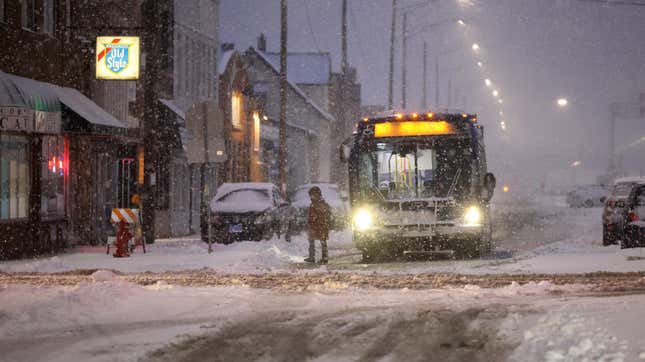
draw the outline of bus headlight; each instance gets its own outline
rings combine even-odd
[[[473,226],[480,225],[481,223],[482,216],[479,207],[475,206],[471,206],[466,209],[466,210],[464,214],[464,220],[467,226]]]
[[[374,222],[373,215],[369,210],[365,209],[360,209],[353,215],[352,222],[354,227],[359,231],[363,231],[368,229],[372,227]]]

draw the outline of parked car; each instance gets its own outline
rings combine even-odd
[[[603,227],[603,246],[614,244],[623,239],[625,222],[626,218],[625,209],[627,200],[634,187],[638,185],[645,185],[645,178],[635,177],[629,178],[620,178],[615,180],[608,197],[604,201],[604,208],[602,217]]]
[[[583,186],[580,186],[566,194],[566,201],[569,206],[574,208],[583,207],[589,208],[594,207],[599,207],[603,206],[603,199],[608,193],[607,187],[603,185],[587,185]]]
[[[645,246],[645,184],[639,184],[633,188],[626,202],[625,213],[625,224],[624,237],[621,243],[621,249],[626,248],[641,247]]]
[[[319,187],[326,202],[330,205],[332,213],[332,230],[344,230],[348,224],[348,215],[347,194],[339,190],[337,184],[327,183],[313,183],[303,185],[298,187],[292,197],[292,205],[295,210],[294,230],[302,231],[306,229],[308,214],[308,210],[311,202],[308,193],[311,188],[315,186]]]
[[[211,216],[210,220],[212,241],[226,244],[239,240],[252,240],[259,241],[263,239],[268,240],[275,234],[279,237],[283,235],[288,238],[289,217],[291,213],[289,204],[281,195],[277,186],[270,183],[225,183],[219,187],[216,194],[212,199],[210,204]],[[208,241],[208,236],[202,234],[202,239]],[[208,232],[205,227],[203,232]]]

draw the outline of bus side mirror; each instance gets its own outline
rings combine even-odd
[[[483,192],[482,198],[487,202],[488,202],[492,199],[495,187],[496,187],[496,179],[494,175],[494,174],[489,172],[485,175],[484,180],[484,194]]]

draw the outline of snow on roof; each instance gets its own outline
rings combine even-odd
[[[161,99],[160,97],[159,101],[163,104],[169,109],[183,120],[185,120],[186,116],[185,111],[180,108],[173,100],[165,99]]]
[[[331,59],[329,53],[287,53],[287,76],[289,81],[298,84],[329,84],[331,75]],[[274,68],[279,69],[280,65],[280,53],[266,53],[265,56],[270,61]]]
[[[235,53],[237,51],[233,50],[227,50],[227,51],[222,52],[220,60],[218,64],[218,68],[217,70],[219,75],[223,74],[225,72],[228,65],[232,57]]]
[[[632,183],[645,184],[645,177],[624,177],[620,178],[617,178],[614,182],[614,184],[623,183]]]
[[[92,124],[117,128],[127,128],[124,124],[77,90],[73,88],[61,87],[55,86],[54,88],[59,97],[60,102],[64,104],[77,114]]]
[[[288,80],[289,86],[307,103],[315,109],[324,118],[329,121],[333,121],[334,117],[322,109],[310,98],[298,87],[295,84]],[[276,75],[279,75],[279,68],[275,67],[267,57],[265,53],[257,50],[251,46],[250,50],[254,53],[270,67]]]

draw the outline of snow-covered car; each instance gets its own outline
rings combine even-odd
[[[566,194],[566,201],[569,206],[574,208],[583,207],[589,208],[594,207],[599,207],[603,206],[603,202],[608,193],[607,187],[603,185],[583,185],[585,186],[580,186]]]
[[[219,187],[216,194],[212,199],[210,205],[211,216],[210,221],[211,229],[210,233],[213,241],[227,244],[237,240],[253,240],[258,241],[272,238],[274,234],[288,236],[289,218],[291,214],[289,203],[282,197],[277,186],[270,183],[225,183]],[[208,236],[202,234],[202,239],[208,241]]]
[[[631,177],[627,178],[620,178],[615,180],[610,192],[604,203],[604,208],[602,217],[603,227],[603,245],[607,246],[616,243],[623,238],[625,221],[625,208],[627,200],[634,187],[640,185],[645,185],[645,178],[637,177]]]
[[[621,243],[621,248],[626,248],[641,247],[645,245],[645,184],[639,184],[633,188],[626,202],[625,213],[625,224],[624,237]]]
[[[302,231],[306,228],[308,212],[311,202],[308,192],[312,187],[316,186],[320,188],[324,199],[330,205],[332,214],[332,229],[337,230],[345,229],[347,225],[348,209],[346,194],[339,190],[337,184],[325,183],[314,183],[302,185],[298,187],[292,197],[292,205],[295,210],[295,219],[293,225],[294,229]]]

